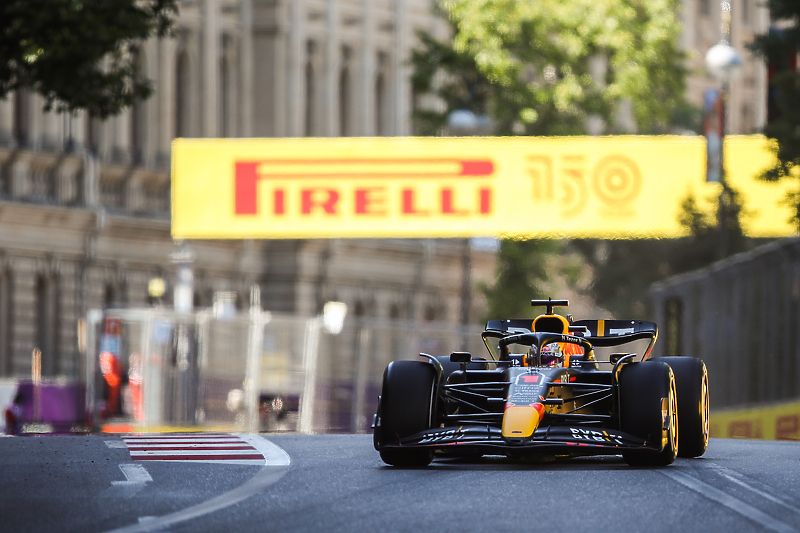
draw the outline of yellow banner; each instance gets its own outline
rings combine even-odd
[[[710,419],[710,436],[724,438],[739,438],[773,440],[800,440],[800,402],[791,402],[780,404],[746,409],[712,412]]]
[[[717,197],[720,184],[705,182],[705,141],[703,137],[653,136],[619,136],[609,137],[403,138],[193,139],[175,139],[172,149],[172,231],[174,238],[351,238],[509,236],[627,238],[681,236],[685,231],[678,222],[681,201],[691,192],[700,202]],[[757,181],[754,176],[773,161],[762,136],[726,137],[726,166],[730,182],[744,195],[746,212],[745,229],[751,236],[781,236],[792,234],[789,209],[777,207],[791,183],[769,184]]]

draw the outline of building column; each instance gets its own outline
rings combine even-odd
[[[239,84],[240,90],[238,130],[234,132],[234,136],[253,137],[253,122],[252,118],[253,106],[253,70],[255,66],[253,60],[253,13],[252,0],[240,0],[240,23],[241,27],[239,45]]]
[[[362,55],[359,76],[358,90],[362,95],[359,99],[358,114],[359,118],[355,134],[366,136],[376,135],[380,132],[375,131],[375,97],[376,63],[374,41],[374,31],[373,0],[364,0],[362,5],[363,13]]]
[[[324,82],[322,86],[322,116],[325,120],[323,127],[323,136],[335,137],[339,135],[338,127],[342,117],[339,117],[339,81],[341,49],[338,32],[339,23],[338,0],[329,0],[328,4],[327,25],[328,34],[325,46],[324,71]]]
[[[305,104],[304,99],[305,92],[304,79],[306,28],[306,11],[305,0],[292,0],[290,16],[288,61],[287,68],[287,90],[286,94],[287,132],[288,136],[298,137],[303,135],[304,113]]]
[[[176,54],[178,45],[175,39],[160,39],[159,44],[159,64],[161,68],[160,77],[161,77],[160,90],[157,94],[158,102],[158,111],[160,115],[160,128],[156,150],[156,161],[159,166],[168,164],[171,147],[171,142],[176,133],[175,126],[175,102],[176,82],[176,70],[177,62]]]
[[[220,60],[219,53],[220,40],[219,31],[219,19],[221,15],[219,7],[218,0],[205,0],[205,8],[203,24],[203,37],[202,60],[203,84],[202,92],[203,100],[202,110],[203,122],[202,136],[207,137],[219,137],[219,127],[218,106],[220,78],[219,73],[219,64]]]
[[[409,76],[410,68],[407,64],[407,59],[409,47],[407,11],[407,0],[395,0],[395,44],[394,67],[394,105],[393,122],[391,130],[394,135],[399,136],[408,135],[410,130],[409,119],[410,98],[409,91]]]

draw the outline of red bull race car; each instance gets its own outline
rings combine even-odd
[[[697,457],[705,454],[709,435],[709,402],[707,369],[701,359],[683,356],[649,358],[658,336],[656,323],[638,320],[579,320],[555,314],[552,309],[569,305],[567,300],[532,300],[532,306],[544,306],[547,312],[533,319],[506,319],[489,321],[482,336],[490,357],[474,358],[467,352],[456,352],[442,358],[420,353],[424,360],[391,362],[384,371],[381,395],[373,424],[375,447],[386,464],[403,467],[427,466],[435,457],[502,455],[517,458],[595,455],[621,455],[630,466],[662,466],[671,464],[677,457]],[[642,345],[640,353],[618,349]]]

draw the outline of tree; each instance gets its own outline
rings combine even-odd
[[[43,95],[46,109],[72,113],[83,108],[98,118],[106,118],[152,94],[152,83],[140,74],[135,58],[138,45],[152,36],[162,37],[168,34],[177,12],[177,0],[4,0],[0,5],[0,97],[6,98],[11,91],[28,89]]]
[[[677,45],[680,28],[676,15],[678,4],[673,0],[598,2],[594,0],[479,0],[448,0],[442,4],[454,30],[452,44],[439,43],[429,37],[422,39],[422,48],[411,58],[416,70],[415,87],[418,92],[433,92],[442,98],[448,107],[442,116],[459,107],[486,107],[495,122],[497,134],[558,135],[581,134],[586,132],[587,119],[600,120],[608,133],[627,130],[618,116],[627,107],[638,131],[644,133],[662,132],[670,128],[675,111],[685,112],[684,54]],[[443,72],[445,80],[436,91],[434,80],[437,72]]]
[[[779,30],[773,29],[763,34],[759,34],[747,47],[762,58],[767,62],[770,72],[769,103],[769,118],[763,132],[772,142],[772,148],[777,157],[777,163],[761,172],[760,178],[766,181],[776,181],[788,178],[798,179],[800,164],[800,108],[797,104],[800,99],[800,75],[797,71],[797,55],[800,50],[800,0],[768,0],[767,5],[770,11],[771,19],[791,23]],[[794,208],[792,220],[800,231],[800,190],[787,195],[786,203]]]
[[[411,62],[414,67],[411,80],[415,94],[433,94],[446,104],[446,110],[419,108],[414,109],[412,117],[417,135],[439,135],[446,126],[449,114],[455,110],[469,110],[477,116],[486,116],[489,112],[489,104],[493,87],[486,77],[480,72],[473,56],[467,52],[455,50],[450,42],[441,42],[424,32],[418,32],[420,46],[411,51]]]
[[[523,240],[506,239],[500,242],[497,258],[496,276],[494,285],[482,285],[480,289],[487,299],[487,319],[501,318],[524,318],[532,316],[533,311],[529,304],[531,299],[545,298],[552,295],[545,293],[548,274],[544,258],[557,252],[563,247],[559,241],[541,239]]]
[[[448,0],[441,5],[452,26],[453,42],[442,42],[421,33],[420,46],[412,56],[415,93],[436,95],[445,105],[438,111],[418,111],[415,116],[418,134],[440,134],[451,111],[465,108],[478,115],[489,114],[494,121],[497,135],[567,135],[587,133],[587,122],[600,123],[607,134],[630,131],[620,117],[627,109],[638,133],[663,133],[677,125],[698,127],[698,112],[685,102],[685,58],[677,43],[680,29],[676,14],[680,6],[673,0],[621,0],[613,2],[586,0]],[[530,298],[552,296],[546,293],[549,255],[564,252],[564,242],[537,240],[500,242],[496,283],[481,288],[486,296],[491,317],[531,316]],[[635,268],[659,272],[652,251],[663,247],[662,241],[648,243],[581,241],[571,246],[583,251],[598,275],[592,288],[598,302],[628,317],[626,310],[644,301],[651,279],[645,275],[637,286]],[[595,253],[597,247],[606,249],[606,255]]]
[[[592,282],[587,292],[597,304],[610,311],[618,318],[638,318],[650,316],[648,292],[652,284],[666,277],[702,268],[724,257],[749,250],[765,240],[747,238],[742,229],[742,218],[746,217],[740,193],[727,185],[720,198],[708,198],[703,206],[693,195],[687,196],[682,203],[679,221],[689,234],[685,237],[673,239],[616,240],[612,241],[576,240],[571,242],[571,246],[580,252],[592,271]],[[725,217],[719,217],[720,206],[726,213]]]

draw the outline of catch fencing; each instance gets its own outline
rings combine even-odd
[[[419,351],[439,356],[465,349],[484,355],[479,327],[458,327],[437,323],[385,322],[349,316],[338,334],[327,331],[322,316],[308,318],[264,312],[256,308],[248,312],[219,312],[213,308],[182,314],[164,308],[93,310],[88,316],[86,361],[87,405],[95,426],[127,424],[137,431],[181,427],[251,431],[368,432],[379,396],[384,367],[392,360],[418,358]]]
[[[749,252],[737,255],[703,269],[675,277],[655,285],[650,295],[661,334],[655,355],[688,355],[702,358],[708,366],[712,407],[717,408],[768,404],[800,398],[800,266],[800,237],[778,240]]]

